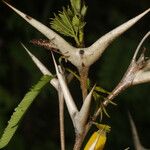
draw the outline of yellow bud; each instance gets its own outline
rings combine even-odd
[[[106,125],[98,124],[99,123],[94,123],[99,129],[98,131],[93,133],[86,145],[84,149],[85,150],[103,150],[104,147],[106,142],[107,137],[106,136],[106,132],[109,132],[110,130],[110,126]]]

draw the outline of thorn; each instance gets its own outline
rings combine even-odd
[[[150,34],[150,30],[142,39],[138,46],[137,47],[137,48],[132,59],[132,61],[134,61],[135,63],[137,56],[137,55],[141,47],[144,42],[148,37]],[[143,54],[145,51],[146,50],[143,50]]]

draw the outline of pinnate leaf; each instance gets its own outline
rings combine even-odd
[[[33,101],[37,96],[40,92],[41,90],[46,84],[47,83],[53,78],[51,77],[46,75],[44,76],[43,76],[39,82],[33,87],[31,89],[25,96],[18,106],[17,107],[12,115],[9,121],[8,120],[8,124],[4,131],[4,132],[1,138],[0,139],[0,149],[6,146],[9,142],[15,133],[17,129],[22,118],[32,103]]]

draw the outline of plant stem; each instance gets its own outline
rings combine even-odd
[[[88,75],[89,67],[86,67],[84,66],[79,69],[80,79],[80,84],[82,92],[83,102],[85,98],[86,98],[87,94],[87,83]]]
[[[76,35],[74,35],[74,39],[76,43],[77,47],[80,47],[80,43],[79,40]]]
[[[63,93],[59,85],[58,91],[59,105],[59,114],[60,128],[60,136],[61,150],[65,150],[65,135],[64,120],[64,98]]]
[[[83,134],[76,134],[76,137],[74,146],[73,150],[80,150],[85,136],[84,132]]]
[[[104,100],[103,105],[104,106],[106,107],[110,102],[111,101],[117,96],[121,93],[127,88],[132,85],[129,83],[131,83],[129,79],[129,82],[128,80],[124,80],[126,79],[126,75],[128,76],[128,73],[130,76],[130,69],[129,71],[125,76],[119,83],[116,87],[111,93],[112,94],[108,95],[108,97]],[[84,134],[82,134],[82,136],[80,140],[78,138],[77,140],[79,141],[75,142],[78,144],[78,147],[81,147],[83,141],[86,135],[90,129],[92,125],[92,123],[90,122],[96,121],[97,118],[102,110],[102,108],[100,107],[93,116],[91,121],[89,121],[85,127]],[[76,149],[74,150],[78,150],[80,149]]]
[[[81,31],[79,31],[79,40],[81,47],[85,47],[84,40],[84,29],[81,29]]]

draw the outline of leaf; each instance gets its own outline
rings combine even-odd
[[[96,91],[106,94],[110,94],[110,92],[109,92],[103,88],[99,86],[96,86],[95,88],[95,92]]]
[[[110,132],[111,128],[109,125],[96,123],[97,122],[93,122],[94,126],[95,124],[96,126],[99,130],[102,130],[106,132]]]
[[[31,89],[25,96],[18,106],[17,107],[12,115],[9,121],[8,120],[8,124],[4,131],[4,132],[0,140],[0,149],[6,146],[9,142],[13,136],[17,129],[22,118],[32,103],[33,101],[37,96],[40,92],[43,87],[53,78],[50,76],[44,75],[46,76],[43,76],[39,82],[33,87]]]
[[[110,116],[107,111],[105,107],[105,105],[104,107],[102,103],[101,106],[102,110],[107,117],[110,118]]]
[[[78,14],[80,12],[81,6],[81,0],[70,0],[71,4],[72,7],[75,13]]]
[[[63,10],[62,14],[60,13],[59,15],[62,20],[62,21],[66,27],[68,27],[70,31],[74,33],[73,28],[71,21],[72,16],[71,15],[69,16],[68,10],[66,10],[63,6]]]
[[[82,3],[81,5],[81,0],[70,0],[71,4],[71,9],[69,6],[66,8],[63,7],[63,8],[62,12],[59,12],[58,15],[53,15],[55,16],[50,23],[52,28],[62,34],[66,36],[70,36],[70,37],[74,38],[75,41],[78,47],[82,46],[83,42],[83,39],[84,33],[83,29],[86,23],[84,21],[84,17],[86,13],[87,7]],[[81,11],[82,9],[82,13],[81,15]]]
[[[94,91],[93,93],[93,97],[96,102],[100,97],[100,95]]]
[[[92,86],[91,87],[91,82],[89,78],[87,80],[87,87],[89,90]]]
[[[73,37],[75,36],[75,32],[72,24],[72,20],[71,22],[73,16],[71,15],[73,15],[70,8],[68,6],[68,9],[67,9],[63,7],[63,11],[61,13],[60,11],[58,15],[55,14],[54,16],[56,17],[53,19],[52,18],[51,24],[50,22],[52,28],[60,33],[66,35],[64,36],[69,36]]]
[[[85,5],[84,4],[81,10],[81,15],[84,17],[86,15],[87,9],[88,7]]]
[[[74,27],[76,35],[78,34],[78,32],[80,24],[80,19],[75,15],[72,20],[72,23]]]
[[[98,102],[104,99],[105,97],[104,96],[99,94],[95,91],[93,93],[94,100],[97,102]]]
[[[72,10],[68,5],[67,8],[67,12],[69,17],[72,18],[73,15],[74,17],[74,12]]]
[[[77,76],[77,73],[68,68],[65,69],[70,73],[80,81],[80,78],[78,74]]]
[[[118,105],[114,102],[108,99],[107,99],[109,103],[115,106],[116,106]]]
[[[64,23],[62,16],[64,17],[63,14],[59,14],[59,16],[56,16],[56,14],[54,19],[52,19],[51,23],[51,27],[55,30],[62,34],[66,35],[64,36],[69,36],[74,37],[74,34],[72,32],[72,28],[70,31],[70,25],[68,26],[66,26],[66,23]]]

